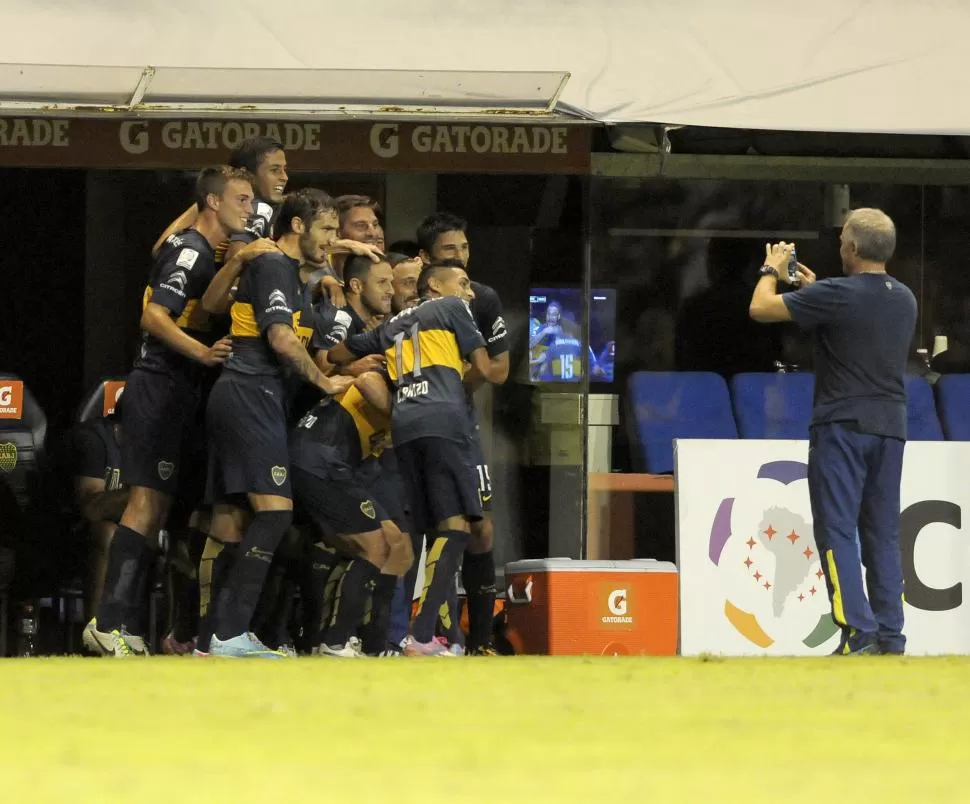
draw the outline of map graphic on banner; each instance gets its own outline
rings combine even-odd
[[[741,636],[759,648],[768,648],[782,636],[791,635],[793,626],[806,628],[804,621],[816,620],[801,641],[807,648],[819,648],[839,631],[829,612],[823,573],[810,519],[782,504],[765,508],[757,517],[758,504],[753,508],[742,495],[738,510],[738,523],[732,522],[737,497],[725,497],[718,507],[710,532],[709,555],[725,587],[724,615]],[[795,461],[777,461],[762,464],[756,478],[779,484],[779,493],[792,483],[806,482],[807,464]]]

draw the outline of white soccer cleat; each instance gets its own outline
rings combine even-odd
[[[128,634],[124,629],[107,632],[98,630],[95,617],[85,627],[82,634],[82,643],[90,652],[100,656],[111,656],[119,658],[126,658],[134,656],[144,656],[148,655],[143,638]]]
[[[316,655],[344,658],[365,658],[360,641],[357,637],[351,637],[345,645],[341,646],[332,646],[325,644],[320,645]]]

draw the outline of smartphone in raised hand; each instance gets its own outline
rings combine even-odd
[[[788,264],[788,280],[790,284],[798,284],[800,281],[800,277],[798,273],[798,261],[795,247],[793,245]]]

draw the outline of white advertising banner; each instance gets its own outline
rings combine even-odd
[[[831,614],[813,531],[807,480],[808,441],[732,440],[676,440],[675,449],[677,561],[680,577],[681,654],[762,655],[822,655],[833,652],[839,640]],[[900,529],[905,586],[907,654],[970,654],[970,604],[963,599],[964,581],[970,581],[970,540],[962,530],[963,513],[970,509],[970,442],[909,442],[906,447],[902,476]]]

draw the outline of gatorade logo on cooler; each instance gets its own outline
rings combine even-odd
[[[609,613],[602,616],[600,621],[605,625],[633,625],[633,617],[629,614],[630,604],[628,589],[624,588],[615,589],[609,591],[606,596],[606,604]]]

